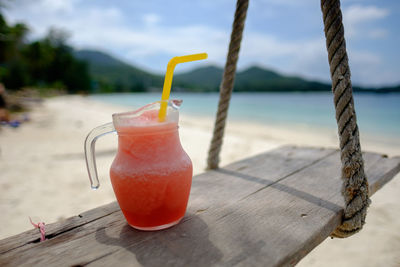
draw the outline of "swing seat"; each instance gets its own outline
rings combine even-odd
[[[39,243],[40,235],[37,228],[0,241],[0,266],[47,266],[51,265],[66,266],[100,266],[207,266],[211,265],[226,266],[238,265],[243,266],[267,266],[294,265],[327,237],[340,224],[344,205],[341,193],[340,156],[339,150],[320,148],[286,146],[243,160],[219,169],[208,171],[194,177],[188,210],[181,223],[167,230],[152,232],[138,231],[128,226],[116,202],[86,212],[63,221],[47,225],[46,236],[48,240]],[[375,153],[363,153],[366,174],[369,180],[370,194],[374,193],[398,173],[400,169],[400,157],[389,158]]]

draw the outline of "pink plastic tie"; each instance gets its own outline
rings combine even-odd
[[[29,217],[31,223],[34,227],[39,229],[41,235],[40,242],[44,241],[46,240],[45,235],[45,224],[44,222],[40,222],[37,224],[33,223],[31,218]]]

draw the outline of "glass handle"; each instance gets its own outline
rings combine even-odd
[[[116,131],[112,122],[99,126],[93,129],[86,137],[84,146],[85,152],[85,156],[88,173],[92,189],[98,189],[100,185],[99,181],[98,176],[95,157],[95,146],[96,140],[100,137],[104,135]]]

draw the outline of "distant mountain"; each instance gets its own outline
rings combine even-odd
[[[312,92],[331,91],[331,84],[314,81],[309,81],[299,77],[285,76],[273,71],[256,66],[254,66],[242,71],[237,72],[235,80],[234,91],[239,92]],[[223,73],[223,69],[215,66],[210,66],[206,67],[198,68],[185,73],[174,75],[174,85],[190,89],[189,91],[218,91]],[[353,86],[353,90],[356,92],[371,93],[389,93],[393,92],[400,93],[400,84],[399,86],[372,88],[368,88]]]
[[[400,93],[400,85],[397,86],[381,87],[368,88],[353,86],[353,91],[357,92],[368,93]]]
[[[132,92],[145,91],[151,87],[161,87],[163,81],[161,76],[152,74],[123,62],[105,53],[91,50],[80,50],[74,52],[75,57],[88,62],[89,70],[93,80],[94,86],[94,91],[107,92]]]
[[[128,64],[105,53],[97,51],[87,50],[79,50],[74,53],[77,58],[88,62],[89,67],[93,82],[94,92],[136,92],[153,90],[153,88],[162,88],[164,76],[150,73]],[[254,66],[239,72],[236,75],[234,91],[241,92],[290,92],[297,91],[301,92],[314,91],[331,91],[331,85],[327,83],[323,83],[314,81],[309,81],[299,77],[285,76],[273,71],[256,66]],[[175,91],[204,92],[214,92],[218,91],[223,73],[223,69],[215,66],[208,66],[195,69],[187,72],[174,75],[173,86]],[[377,88],[367,88],[353,87],[354,91],[383,93],[390,92],[400,92],[400,86]]]
[[[108,65],[114,67],[118,67],[123,66],[129,64],[124,63],[121,61],[103,52],[91,50],[78,50],[74,52],[74,54],[78,59],[85,60],[94,65]]]
[[[185,73],[179,74],[174,75],[174,85],[177,86],[194,90],[195,91],[218,91],[221,80],[223,73],[223,69],[215,66],[209,66],[207,67],[203,67],[192,70]]]
[[[269,91],[273,91],[277,92],[282,91],[330,91],[330,85],[317,82],[312,82],[296,77],[289,77],[281,75],[275,72],[254,66],[237,73],[236,77],[234,90],[238,92],[245,92],[253,91],[258,92]],[[213,91],[217,91],[219,87],[223,73],[223,69],[213,66],[209,66],[193,70],[186,73],[176,75],[174,78],[174,82],[178,85],[192,90]]]
[[[330,85],[317,82],[307,81],[301,78],[297,77],[292,77],[284,76],[273,71],[264,69],[259,67],[251,67],[238,73],[236,78],[235,89],[237,91],[245,91],[249,89],[247,88],[252,88],[252,91],[256,91],[260,92],[265,91],[277,91],[275,92],[284,91],[330,91]]]

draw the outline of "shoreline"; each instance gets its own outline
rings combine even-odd
[[[94,191],[90,189],[83,153],[83,141],[90,130],[97,126],[111,121],[111,113],[129,111],[128,107],[108,104],[80,96],[63,96],[44,100],[43,104],[34,108],[30,113],[32,120],[15,129],[7,127],[0,128],[0,170],[3,179],[0,180],[0,207],[5,215],[7,226],[0,228],[0,239],[32,229],[28,216],[31,216],[34,222],[42,221],[51,223],[116,200],[107,174],[117,147],[117,139],[114,133],[99,139],[96,145],[99,177],[101,185],[99,190]],[[309,266],[334,265],[347,266],[346,263],[363,266],[389,265],[400,261],[397,253],[400,249],[400,197],[398,193],[400,189],[400,175],[397,176],[372,197],[372,204],[369,210],[365,229],[353,237],[343,240],[337,239],[325,241],[300,262],[298,266]],[[281,128],[247,122],[228,120],[221,157],[221,166],[287,144],[330,147],[337,148],[338,144],[336,131],[319,131],[308,128]],[[180,120],[180,134],[182,145],[193,161],[194,174],[202,173],[206,165],[207,154],[212,133],[214,118],[208,117],[197,117],[183,113]],[[400,154],[400,146],[387,146],[363,140],[362,135],[362,149],[391,155]],[[351,259],[340,256],[348,254]],[[365,259],[365,255],[372,255]]]

